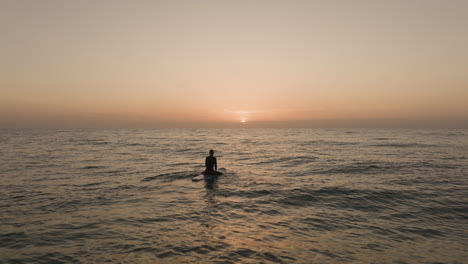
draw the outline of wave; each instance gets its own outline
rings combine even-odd
[[[380,147],[399,148],[430,148],[443,147],[440,145],[431,144],[417,143],[391,143],[387,144],[371,144],[367,146],[376,147]]]
[[[274,202],[284,206],[295,206],[302,207],[306,206],[325,207],[334,207],[344,209],[350,209],[362,211],[377,211],[391,208],[393,206],[422,201],[423,201],[432,195],[415,191],[389,190],[371,190],[357,189],[342,187],[324,187],[313,189],[281,189],[277,190],[269,189],[263,189],[248,191],[232,191],[226,190],[218,195],[222,197],[239,197],[249,199],[256,199],[255,205],[268,204]],[[237,206],[245,209],[247,205],[231,203],[226,206],[233,208]],[[267,206],[265,210],[271,213],[271,208]],[[262,208],[256,207],[256,211],[262,211]]]
[[[329,169],[323,170],[314,171],[314,173],[319,174],[364,174],[375,173],[380,171],[381,172],[383,168],[387,167],[388,168],[392,167],[390,166],[383,166],[382,164],[374,163],[360,162],[359,162],[351,164],[339,165],[335,167]]]
[[[357,142],[340,141],[328,140],[311,140],[309,141],[304,141],[300,142],[300,145],[305,145],[303,146],[310,145],[334,145],[339,146],[354,145],[358,145],[361,143]]]
[[[147,177],[141,180],[141,182],[146,182],[155,180],[159,180],[164,182],[173,181],[181,179],[190,179],[200,174],[202,172],[197,173],[197,172],[178,171],[180,172],[175,172],[160,174],[153,176]]]
[[[431,161],[422,161],[418,160],[413,162],[382,162],[378,161],[358,162],[346,164],[337,165],[331,168],[326,169],[322,169],[312,170],[311,173],[318,174],[384,174],[400,174],[402,173],[407,174],[411,173],[411,174],[423,171],[434,169],[456,169],[459,167],[457,165],[453,164]]]
[[[81,168],[87,170],[92,169],[101,169],[106,167],[104,166],[95,165],[93,166],[86,166]]]
[[[127,146],[148,146],[146,144],[136,143],[128,143],[123,145]]]
[[[95,146],[103,145],[107,145],[112,143],[107,141],[102,140],[84,139],[80,139],[82,140],[77,140],[74,142],[75,141],[70,141],[68,142],[74,143],[79,146],[86,145],[97,145]]]
[[[76,186],[83,187],[90,187],[106,184],[110,182],[95,182],[93,183],[84,184],[80,185],[76,185]]]
[[[300,156],[284,157],[284,156],[279,158],[275,158],[265,161],[263,161],[248,163],[254,165],[272,164],[283,163],[288,163],[282,165],[290,166],[294,166],[301,165],[307,163],[313,162],[319,159],[318,157],[312,156]]]

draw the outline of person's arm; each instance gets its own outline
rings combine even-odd
[[[214,158],[214,163],[215,171],[217,171],[217,160],[218,159]]]
[[[208,169],[208,156],[205,160],[205,168]]]

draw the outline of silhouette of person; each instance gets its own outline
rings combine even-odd
[[[214,176],[222,175],[222,173],[217,171],[217,160],[215,156],[214,158],[214,150],[210,150],[209,153],[210,154],[205,160],[205,166],[206,168],[203,174],[208,175],[216,175]]]

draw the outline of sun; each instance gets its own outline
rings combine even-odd
[[[241,123],[246,123],[246,120],[241,120]]]

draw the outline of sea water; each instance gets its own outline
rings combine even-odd
[[[149,129],[145,130],[2,130],[0,134],[0,263],[356,263],[468,263],[468,130],[300,129]],[[227,168],[228,173],[213,182],[191,182],[204,168],[204,160],[210,149],[215,149],[219,167]]]

